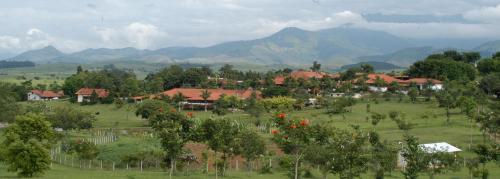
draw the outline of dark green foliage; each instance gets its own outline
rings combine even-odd
[[[417,99],[418,94],[418,90],[414,87],[413,87],[411,88],[410,88],[408,92],[408,96],[409,96],[412,103],[415,103]]]
[[[344,113],[350,111],[345,108],[348,107],[352,106],[355,104],[355,100],[353,98],[349,98],[343,97],[341,98],[333,98],[328,100],[327,103],[327,114],[339,114]]]
[[[485,93],[490,95],[494,95],[498,98],[500,98],[500,72],[498,73],[493,73],[486,76],[481,79],[479,86],[479,88],[485,92]]]
[[[94,143],[87,141],[82,141],[81,139],[77,139],[77,140],[72,141],[67,144],[65,144],[66,148],[65,147],[65,152],[70,153],[75,153],[78,157],[79,159],[84,160],[92,160],[96,158],[99,152],[96,145]]]
[[[53,131],[50,125],[42,115],[29,114],[24,116],[18,116],[12,125],[7,128],[5,132],[5,139],[1,145],[5,147],[0,148],[4,160],[8,166],[8,171],[13,172],[17,172],[19,176],[26,177],[31,177],[41,175],[46,171],[50,169],[50,160],[49,149],[53,141],[54,136]]]
[[[151,117],[155,114],[166,110],[171,110],[168,108],[168,104],[162,101],[158,100],[144,100],[137,108],[136,112],[134,113],[138,116],[142,116],[140,117],[147,119]]]
[[[402,171],[403,174],[406,179],[416,179],[418,176],[418,174],[426,170],[429,164],[425,157],[426,153],[425,152],[419,145],[418,140],[416,137],[409,135],[405,134],[405,142],[406,144],[401,154],[405,161],[406,162],[406,166],[404,171]]]
[[[241,150],[241,154],[247,161],[247,166],[250,171],[254,170],[253,169],[251,163],[252,162],[257,159],[260,155],[263,155],[266,149],[265,141],[264,140],[259,134],[254,131],[250,130],[244,130],[238,135],[237,140],[238,145]]]
[[[10,87],[5,83],[1,83],[0,81],[0,122],[10,122],[14,121],[15,117],[19,112],[20,114],[20,106],[16,103],[15,94],[15,93],[10,91]]]
[[[476,70],[472,64],[465,63],[460,60],[452,60],[456,57],[450,57],[442,55],[430,55],[426,60],[417,62],[412,65],[407,72],[409,76],[414,77],[425,77],[438,79],[442,80],[446,79],[453,80],[463,79],[470,80],[475,80]]]
[[[320,70],[321,68],[321,64],[320,64],[316,61],[314,61],[312,67],[310,67],[311,70],[316,72]]]
[[[0,69],[7,68],[11,68],[28,67],[34,67],[35,65],[36,64],[30,61],[9,61],[3,60],[1,61],[0,62]]]
[[[91,113],[90,112],[82,111],[66,106],[59,106],[61,107],[56,107],[50,112],[46,114],[46,115],[48,119],[52,124],[54,128],[55,127],[61,128],[65,130],[76,129],[89,129],[93,127],[93,124],[96,120],[95,116]]]
[[[267,88],[262,91],[262,96],[267,98],[267,97],[284,96],[289,96],[290,94],[288,89],[284,87],[278,86],[272,86]]]

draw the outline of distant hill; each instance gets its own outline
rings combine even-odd
[[[474,48],[468,48],[476,44],[481,44],[485,40],[477,39],[408,39],[395,36],[385,32],[345,26],[315,31],[310,31],[292,27],[283,29],[269,36],[263,38],[252,40],[227,42],[207,47],[170,47],[153,50],[143,50],[129,47],[118,49],[101,48],[97,49],[86,49],[75,53],[65,54],[51,46],[41,49],[28,51],[6,60],[11,61],[31,61],[37,63],[52,63],[56,62],[73,63],[107,63],[124,62],[167,63],[219,64],[224,63],[270,65],[283,65],[300,67],[309,66],[314,60],[322,63],[324,67],[337,68],[343,65],[361,62],[384,62],[404,67],[408,66],[418,60],[422,59],[431,54],[443,51],[444,47],[461,48],[480,51],[484,55],[490,55],[494,52],[500,50],[500,41],[496,41],[485,43]]]
[[[498,41],[493,41],[487,42],[473,49],[473,51],[477,51],[480,52],[483,57],[488,57],[497,52],[500,52],[500,40],[496,40]]]
[[[376,71],[384,70],[388,70],[401,69],[402,67],[394,65],[394,64],[384,62],[372,61],[368,61],[366,62],[360,62],[355,64],[345,65],[341,67],[341,70],[346,70],[350,68],[359,67],[364,64],[368,64],[372,66]]]
[[[65,54],[56,49],[55,47],[51,46],[47,46],[47,47],[40,49],[27,51],[16,56],[11,58],[6,59],[6,61],[29,61],[37,63],[43,63],[65,55]]]
[[[328,29],[317,31],[309,31],[291,27],[282,30],[270,36],[259,39],[244,41],[234,41],[203,48],[197,47],[173,47],[163,48],[156,50],[141,50],[133,48],[113,49],[88,49],[78,52],[70,54],[63,54],[53,47],[50,46],[43,49],[29,51],[8,60],[30,60],[37,63],[52,62],[66,62],[89,63],[118,60],[131,61],[129,60],[159,62],[202,63],[216,63],[225,62],[267,64],[277,64],[300,65],[309,64],[316,60],[326,64],[341,65],[353,58],[364,55],[371,55],[382,54],[394,51],[404,47],[412,46],[411,42],[405,39],[383,32],[357,28],[343,27]]]
[[[427,57],[428,55],[439,52],[441,50],[435,49],[432,47],[413,47],[411,48],[407,48],[391,53],[382,55],[366,56],[356,58],[354,61],[359,62],[373,61],[380,62],[384,62],[393,64],[404,67],[408,66],[412,64],[416,61],[421,60]]]

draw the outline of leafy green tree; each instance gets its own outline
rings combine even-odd
[[[66,130],[75,129],[89,129],[93,127],[93,124],[96,120],[95,116],[92,113],[84,111],[81,111],[68,106],[60,106],[56,107],[50,112],[46,115],[49,121],[52,123],[53,127],[56,127],[61,128]]]
[[[430,179],[434,179],[435,175],[438,174],[442,174],[446,173],[450,171],[456,171],[460,170],[462,162],[460,161],[460,157],[452,153],[443,152],[439,151],[434,151],[432,152],[427,154],[426,158],[427,158],[429,166],[425,169],[428,174]]]
[[[380,139],[379,134],[375,132],[369,132],[369,141],[371,145],[371,157],[369,161],[369,166],[374,172],[376,179],[383,179],[386,172],[390,172],[394,170],[396,166],[397,158],[397,151],[395,147],[390,145],[387,141],[381,142]]]
[[[430,56],[425,60],[416,62],[409,68],[407,72],[410,77],[425,77],[438,79],[443,80],[447,79],[452,80],[457,80],[461,79],[470,80],[475,80],[476,70],[473,65],[460,61],[456,61],[447,57],[438,57]]]
[[[189,141],[193,139],[193,133],[194,131],[193,126],[194,124],[192,120],[188,120],[186,116],[176,111],[169,111],[171,110],[164,111],[160,111],[156,113],[148,119],[152,128],[160,139],[161,147],[165,151],[166,157],[166,161],[170,163],[170,173],[169,175],[171,179],[173,173],[177,158],[182,154],[184,145]]]
[[[186,98],[182,93],[179,92],[173,95],[175,96],[172,97],[172,101],[176,104],[178,105],[178,110],[180,111],[182,107],[183,104],[181,103],[183,102],[187,99]]]
[[[484,144],[479,144],[473,148],[472,151],[478,155],[477,159],[478,163],[482,165],[482,169],[478,172],[481,176],[481,178],[488,178],[489,173],[486,167],[486,164],[491,161],[495,160],[499,160],[498,157],[500,153],[500,151],[497,146],[488,145]]]
[[[485,75],[492,73],[499,73],[500,71],[500,57],[495,57],[497,58],[486,59],[480,60],[477,66],[478,71],[482,74]]]
[[[309,121],[305,119],[301,120],[295,119],[286,119],[286,114],[280,112],[273,120],[278,129],[273,132],[273,140],[283,152],[293,157],[293,175],[295,179],[299,179],[299,166],[303,159],[308,146],[313,142],[312,133],[311,127],[309,125]]]
[[[429,162],[427,159],[425,151],[419,146],[418,140],[416,137],[406,134],[405,133],[404,139],[406,144],[405,146],[401,152],[401,156],[404,157],[404,162],[405,160],[406,165],[403,171],[402,172],[405,178],[408,179],[415,179],[419,176],[417,175],[421,172],[424,172],[427,168],[429,164]]]
[[[372,121],[371,122],[374,128],[375,128],[375,127],[380,121],[385,119],[387,116],[385,114],[375,113],[377,112],[372,112],[371,117]]]
[[[408,92],[408,96],[409,96],[412,103],[415,103],[417,99],[418,94],[418,90],[417,89],[413,87],[414,88],[410,88]]]
[[[252,116],[256,118],[260,117],[263,111],[264,113],[265,109],[262,105],[260,105],[258,104],[257,99],[257,93],[254,91],[253,91],[250,97],[245,100],[245,112],[246,112]]]
[[[479,87],[481,89],[487,94],[492,95],[494,95],[498,98],[496,99],[500,98],[500,72],[498,73],[496,73],[490,74],[482,78],[480,82]]]
[[[246,160],[247,167],[251,172],[253,169],[251,163],[252,162],[265,153],[266,149],[265,141],[264,140],[259,134],[254,131],[246,129],[248,130],[246,130],[241,131],[241,132],[237,138],[238,145],[241,150],[242,157],[243,156]]]
[[[20,107],[16,102],[16,100],[14,96],[15,94],[11,92],[7,84],[0,82],[0,122],[13,122],[15,118],[15,117],[20,111]]]
[[[368,64],[361,64],[361,65],[360,67],[362,72],[367,73],[373,73],[375,71],[372,65]]]
[[[135,116],[140,116],[145,119],[147,119],[151,117],[157,113],[160,112],[170,109],[167,107],[169,107],[167,103],[164,102],[159,100],[144,100],[137,108],[135,114],[137,115]]]
[[[208,90],[204,90],[200,96],[204,101],[205,102],[204,106],[206,112],[207,110],[207,100],[210,96],[211,94]]]
[[[314,61],[312,67],[310,68],[311,70],[316,72],[319,71],[320,71],[321,67],[321,63],[320,65],[317,61]]]
[[[215,120],[209,118],[203,122],[199,128],[197,140],[206,142],[210,149],[216,153],[214,154],[217,158],[217,153],[222,152],[221,161],[215,162],[216,174],[216,178],[218,177],[220,172],[221,176],[224,176],[226,165],[228,160],[234,155],[239,153],[238,141],[237,137],[240,132],[238,128],[234,126],[233,122],[227,119]]]
[[[18,175],[22,177],[30,177],[42,175],[46,171],[50,169],[50,163],[51,159],[49,153],[49,149],[53,141],[54,134],[49,122],[41,115],[27,114],[28,115],[18,116],[14,122],[5,131],[5,139],[3,142],[3,147],[0,149],[4,155],[3,158],[8,166],[8,171],[13,172],[17,172]]]
[[[363,148],[365,145],[368,138],[359,131],[359,129],[356,129],[352,132],[341,130],[335,133],[335,137],[333,139],[333,145],[330,145],[331,151],[333,152],[331,161],[332,163],[330,171],[333,174],[338,174],[342,178],[346,178],[350,179],[359,177],[363,173],[367,170],[367,166],[369,159],[365,152]]]
[[[82,141],[81,139],[77,139],[77,140],[70,142],[67,147],[66,152],[71,153],[75,153],[78,157],[79,159],[84,160],[92,160],[96,158],[98,156],[99,152],[96,145],[94,143],[87,141]]]

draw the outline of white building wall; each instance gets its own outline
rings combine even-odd
[[[77,102],[81,103],[82,101],[83,103],[84,96],[82,95],[78,95],[77,98]]]
[[[30,92],[26,95],[28,95],[27,100],[31,101],[35,100],[39,100],[43,99],[39,96],[31,92]]]

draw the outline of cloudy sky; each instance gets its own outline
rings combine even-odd
[[[483,38],[500,39],[500,0],[139,0],[26,0],[20,1],[0,0],[0,51],[17,52],[51,45],[66,52],[72,52],[87,48],[111,48],[134,47],[142,49],[154,49],[171,46],[207,46],[227,41],[252,39],[267,36],[283,28],[292,26],[312,30],[337,27],[348,23],[352,26],[385,31],[399,36],[413,38]]]

